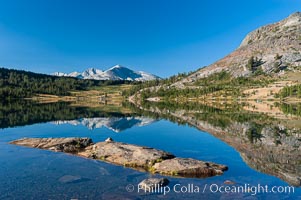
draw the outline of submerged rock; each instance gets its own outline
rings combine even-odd
[[[138,187],[146,191],[151,191],[152,188],[158,188],[163,187],[169,184],[169,180],[165,178],[149,178],[144,180],[138,184]]]
[[[79,176],[65,175],[59,178],[59,182],[64,183],[74,183],[79,182],[83,179]]]
[[[173,159],[165,160],[159,163],[156,163],[153,167],[154,172],[166,175],[171,175],[189,177],[207,177],[212,176],[219,175],[223,174],[224,171],[228,169],[226,165],[221,165],[209,162],[206,162],[189,158],[175,158]]]
[[[90,138],[25,138],[13,141],[10,143],[12,144],[37,148],[69,153],[88,158],[102,160],[107,162],[150,172],[173,176],[190,177],[206,177],[220,175],[227,169],[227,166],[188,158],[175,158],[174,155],[164,151],[142,146],[140,146],[118,142],[111,141],[99,142],[94,144]],[[148,185],[158,183],[163,185],[169,183],[165,180],[157,179],[148,179],[140,184]]]

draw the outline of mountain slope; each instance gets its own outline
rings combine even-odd
[[[255,71],[260,70],[265,74],[279,75],[283,74],[285,69],[293,70],[300,70],[301,62],[301,12],[296,12],[285,19],[276,23],[261,27],[247,35],[244,39],[239,47],[235,51],[218,61],[207,67],[201,69],[173,85],[178,86],[184,86],[182,84],[194,82],[199,79],[221,71],[226,71],[235,77],[245,76],[246,77],[251,76]]]
[[[116,65],[109,69],[104,71],[98,69],[92,68],[90,68],[81,73],[77,72],[73,72],[68,74],[57,72],[53,73],[53,75],[58,76],[74,77],[82,79],[106,80],[119,80],[140,81],[146,81],[150,80],[161,79],[157,76],[141,71],[134,71],[128,68],[118,65]]]

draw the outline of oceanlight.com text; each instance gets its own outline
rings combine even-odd
[[[130,184],[125,187],[128,192],[147,193],[154,193],[166,195],[170,193],[186,193],[190,194],[197,193],[235,193],[239,194],[240,193],[244,193],[249,194],[253,196],[259,194],[269,193],[274,194],[290,194],[294,193],[295,189],[293,186],[277,186],[263,185],[259,184],[255,185],[246,184],[242,185],[229,185],[207,184],[202,185],[190,184],[186,184],[184,185],[180,184],[176,184],[172,186],[153,185],[152,187],[145,186],[139,185],[135,186]]]

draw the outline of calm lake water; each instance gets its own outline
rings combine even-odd
[[[153,119],[149,117],[133,117],[129,116],[123,117],[103,117],[81,118],[76,120],[54,121],[1,129],[0,134],[0,199],[159,199],[272,199],[301,199],[301,189],[296,187],[294,193],[287,194],[265,194],[261,193],[254,195],[252,191],[248,193],[230,193],[210,192],[209,185],[214,184],[225,186],[224,181],[229,180],[236,182],[235,186],[241,186],[245,184],[252,186],[262,185],[275,186],[289,186],[289,184],[276,177],[256,171],[247,165],[236,150],[211,134],[186,125],[181,125],[162,119]],[[209,161],[227,165],[230,169],[222,175],[204,179],[167,177],[170,181],[169,187],[173,190],[166,194],[159,193],[147,194],[137,191],[137,186],[143,179],[151,177],[161,177],[156,175],[106,163],[65,154],[17,146],[8,144],[8,142],[25,137],[90,137],[95,142],[102,141],[111,136],[116,141],[151,147],[170,152],[179,157],[186,157]],[[200,188],[200,192],[175,192],[172,187],[178,183],[185,188],[193,185]],[[133,192],[127,192],[126,187],[130,184],[135,187]],[[206,184],[206,191],[202,191]]]

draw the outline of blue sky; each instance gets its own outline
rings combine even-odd
[[[210,64],[228,54],[236,48],[247,33],[265,24],[278,21],[297,11],[301,11],[301,2],[297,0],[192,0],[46,0],[0,0],[0,66],[43,73],[81,71],[89,67],[95,67],[101,69],[106,69],[116,64],[120,64],[133,69],[147,71],[163,77],[167,77],[180,72],[188,72]]]

